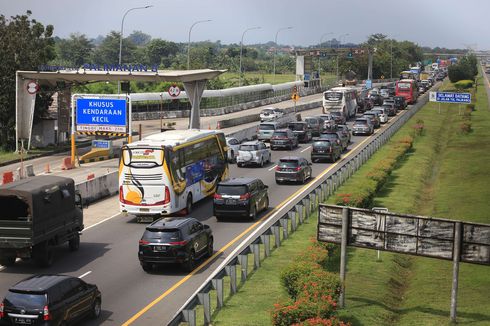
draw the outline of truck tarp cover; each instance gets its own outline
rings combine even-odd
[[[0,186],[0,221],[5,220],[11,220],[32,221],[48,219],[57,217],[73,209],[75,200],[74,196],[75,192],[73,179],[56,176],[36,176],[29,178],[20,180]]]

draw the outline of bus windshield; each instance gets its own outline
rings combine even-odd
[[[398,89],[403,90],[409,90],[411,88],[411,84],[409,83],[398,83],[397,85]]]
[[[164,157],[163,149],[149,148],[124,148],[122,152],[122,158],[124,166],[139,167],[153,167],[162,166]]]
[[[325,92],[324,96],[325,100],[333,102],[338,102],[342,100],[342,93],[338,92],[330,91],[329,92]]]

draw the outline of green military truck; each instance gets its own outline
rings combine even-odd
[[[46,267],[52,265],[54,257],[54,247],[67,242],[71,251],[79,250],[80,240],[80,233],[84,227],[83,222],[82,199],[80,195],[76,193],[73,179],[57,176],[35,176],[0,186],[0,265],[7,266],[13,265],[17,258],[24,259],[34,259],[39,266]]]

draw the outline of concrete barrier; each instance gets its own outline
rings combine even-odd
[[[105,197],[112,196],[118,193],[118,170],[110,173],[76,184],[75,187],[80,193],[85,203],[91,203]]]

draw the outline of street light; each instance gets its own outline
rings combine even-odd
[[[146,9],[154,6],[152,5],[148,5],[146,6],[140,7],[136,7],[128,9],[123,16],[121,24],[120,35],[119,54],[119,60],[118,62],[120,66],[122,62],[122,49],[123,31],[124,21],[127,14],[131,11],[141,9]],[[120,92],[120,80],[118,83],[118,95]]]
[[[280,28],[278,29],[275,35],[275,41],[274,43],[275,45],[273,57],[273,84],[275,81],[275,71],[276,66],[275,59],[277,51],[277,38],[280,31],[285,30],[289,30],[293,28],[292,26],[288,26],[290,27],[286,27]]]
[[[330,33],[325,33],[321,36],[319,45],[321,48],[321,45],[325,36],[330,35],[335,33],[332,32],[328,32]],[[318,61],[318,78],[320,78],[321,67],[320,66],[320,58],[321,58],[319,54]]]
[[[187,70],[191,69],[190,68],[190,46],[191,32],[194,26],[200,23],[203,23],[213,21],[211,20],[200,20],[202,21],[197,21],[192,24],[189,30],[188,37],[188,43],[187,60]]]
[[[242,58],[243,42],[244,36],[247,31],[258,29],[261,29],[261,27],[257,27],[252,27],[245,30],[242,35],[240,45],[240,52],[239,77],[239,86],[241,86],[242,65]]]

